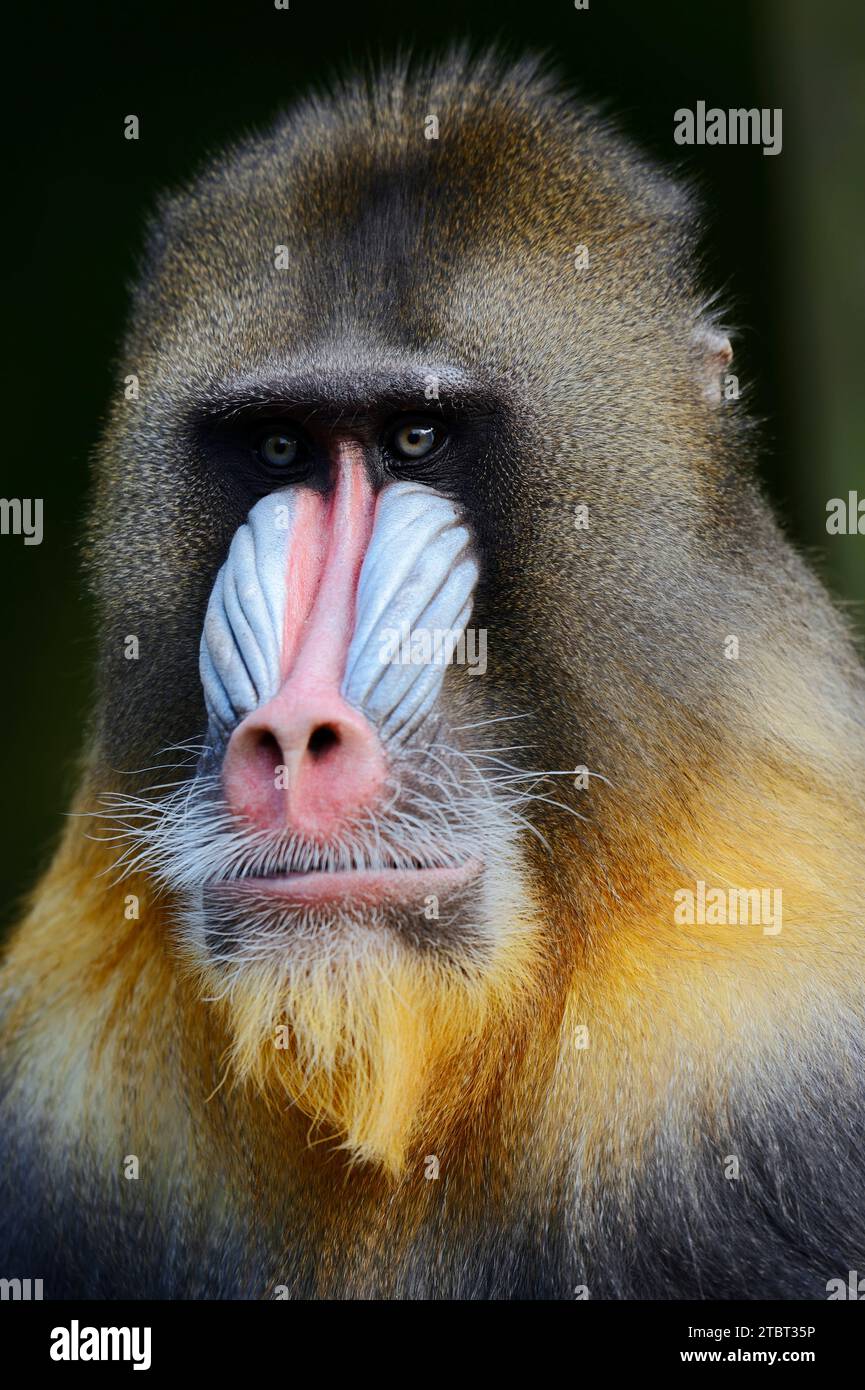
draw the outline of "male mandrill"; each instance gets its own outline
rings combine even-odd
[[[730,343],[703,309],[690,198],[534,68],[455,58],[428,70],[395,69],[307,102],[164,203],[151,229],[120,368],[141,390],[119,394],[98,452],[88,556],[100,614],[98,682],[86,768],[62,844],[9,948],[3,976],[1,1272],[43,1279],[45,1296],[209,1298],[826,1298],[829,1283],[865,1266],[863,1027],[865,1020],[865,681],[844,622],[776,525],[751,476],[752,431],[737,401],[720,400]],[[468,659],[483,633],[486,669]]]

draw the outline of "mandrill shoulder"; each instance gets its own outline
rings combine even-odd
[[[212,1152],[207,1162],[190,1115],[187,1091],[218,1086],[218,1074],[204,1075],[179,1022],[194,1023],[197,1008],[165,960],[165,919],[144,882],[134,880],[112,887],[103,848],[86,835],[84,821],[72,818],[54,862],[34,892],[31,910],[11,939],[0,972],[0,1262],[10,1273],[43,1278],[46,1298],[169,1297],[206,1296],[208,1287],[237,1297],[240,1286],[225,1220],[211,1194],[220,1189],[220,1154]],[[178,1213],[207,1208],[211,1215],[179,1241],[187,1254],[178,1256]],[[191,1256],[196,1251],[205,1280],[196,1296]],[[131,895],[138,899],[139,917],[126,917]],[[85,791],[81,804],[93,804]],[[99,835],[95,821],[86,828]]]

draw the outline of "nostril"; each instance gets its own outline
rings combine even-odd
[[[316,727],[308,739],[307,750],[316,760],[323,757],[341,741],[336,729],[332,725],[324,724]]]
[[[378,800],[386,783],[386,763],[376,731],[354,710],[317,688],[297,693],[289,687],[237,726],[231,735],[225,755],[222,781],[229,809],[240,819],[263,829],[326,835]]]
[[[253,747],[254,760],[262,775],[270,777],[274,769],[280,765],[283,761],[282,753],[278,742],[274,735],[268,730],[261,730],[255,740]]]

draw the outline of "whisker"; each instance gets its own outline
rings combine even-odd
[[[78,813],[90,817],[89,838],[116,848],[104,874],[114,885],[145,871],[153,881],[157,897],[185,900],[214,884],[317,872],[456,868],[479,856],[492,868],[509,861],[518,836],[531,835],[552,855],[550,843],[530,814],[532,804],[546,805],[581,821],[586,817],[542,791],[547,778],[574,776],[572,770],[523,768],[506,758],[532,749],[533,743],[463,749],[439,736],[426,743],[393,752],[389,781],[381,805],[367,808],[324,844],[288,830],[264,830],[238,821],[225,804],[219,775],[205,770],[125,793],[114,790],[101,794],[92,810]],[[278,927],[265,914],[258,923],[250,949],[265,953]],[[218,945],[224,931],[217,912],[208,910],[208,938]],[[235,966],[239,958],[236,933],[229,919],[223,926]],[[207,748],[206,743],[164,750],[166,756],[183,752],[193,755]],[[501,716],[461,728],[477,728],[527,716]],[[302,920],[312,931],[310,914]]]

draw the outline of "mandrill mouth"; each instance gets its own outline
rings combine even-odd
[[[353,959],[389,939],[402,947],[461,962],[488,956],[510,925],[522,921],[521,835],[526,831],[545,841],[523,814],[544,774],[520,771],[507,759],[512,746],[461,748],[446,741],[441,728],[423,744],[397,749],[390,758],[388,786],[377,804],[336,827],[327,838],[261,828],[239,819],[226,804],[218,768],[213,768],[210,746],[178,747],[182,761],[166,765],[187,773],[176,782],[143,789],[145,794],[104,793],[96,818],[101,838],[117,845],[112,867],[116,882],[143,871],[167,899],[177,940],[198,961],[231,965],[265,961]],[[492,719],[495,739],[503,715]]]
[[[395,864],[374,868],[338,869],[322,866],[298,872],[252,875],[211,885],[209,889],[211,895],[229,894],[252,895],[293,906],[336,905],[399,906],[421,908],[428,898],[448,896],[477,882],[483,873],[483,861],[474,857],[455,867],[399,867]]]

